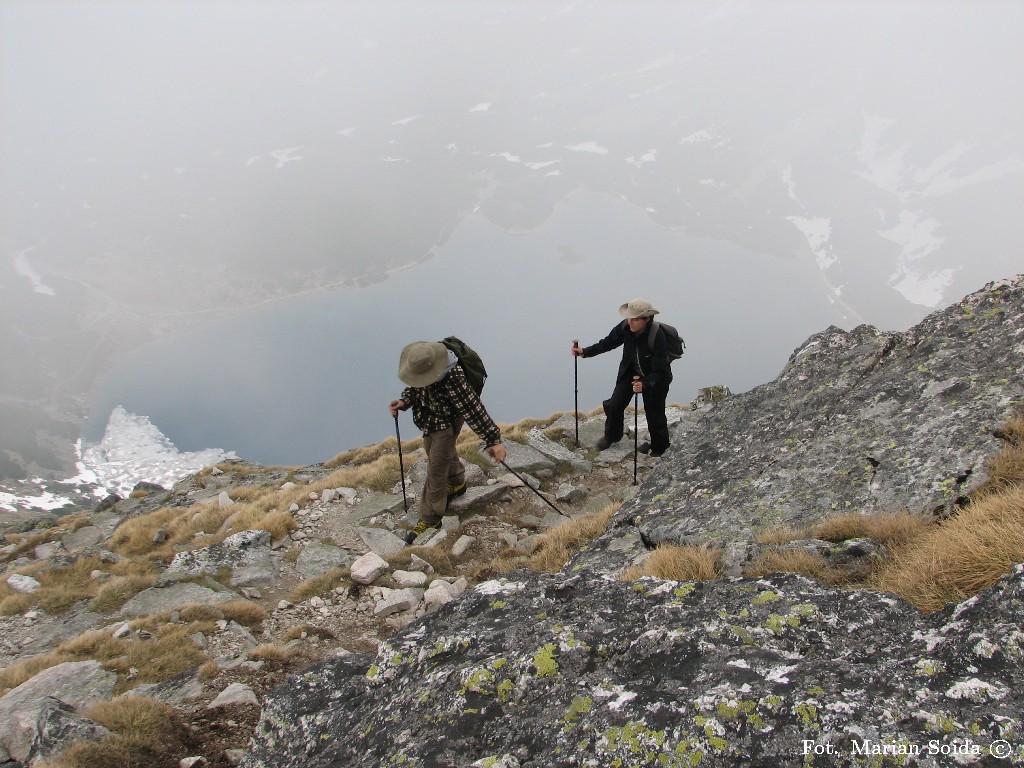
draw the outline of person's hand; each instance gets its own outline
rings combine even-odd
[[[632,391],[635,393],[643,393],[643,382],[638,378],[634,378],[632,385]]]
[[[405,410],[407,406],[403,400],[399,399],[390,402],[388,407],[392,417],[397,417],[399,411]]]
[[[572,355],[576,357],[583,357],[583,349],[579,346],[578,341],[573,340],[573,345],[571,349]]]
[[[504,461],[507,456],[507,451],[504,445],[498,442],[497,444],[487,447],[486,451],[492,458],[495,462],[500,463]]]

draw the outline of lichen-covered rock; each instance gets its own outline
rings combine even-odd
[[[176,554],[167,568],[167,573],[181,573],[189,575],[215,574],[226,568],[238,568],[250,563],[270,557],[271,534],[262,530],[245,530],[227,537],[220,543],[204,548],[180,552]]]
[[[1020,567],[984,593],[944,611],[924,616],[903,601],[881,593],[841,591],[795,575],[696,583],[644,580],[629,584],[595,576],[516,574],[517,579],[487,582],[382,646],[376,658],[356,655],[325,662],[294,677],[266,698],[260,723],[245,768],[488,765],[487,760],[516,759],[520,766],[702,766],[706,767],[887,764],[864,755],[866,750],[918,746],[923,752],[897,765],[950,766],[949,749],[967,750],[979,762],[993,745],[1012,744],[1016,751],[1002,765],[1024,765],[1024,568]],[[931,742],[947,754],[927,754]]]

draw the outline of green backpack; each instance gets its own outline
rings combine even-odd
[[[478,396],[480,395],[487,377],[487,371],[481,358],[474,350],[458,338],[454,336],[449,336],[440,341],[456,355],[469,383]]]

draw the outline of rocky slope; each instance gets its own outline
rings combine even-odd
[[[829,329],[798,348],[777,381],[730,399],[676,430],[673,446],[633,499],[625,503],[605,533],[554,577],[525,573],[487,582],[384,644],[377,654],[323,662],[270,694],[244,768],[372,766],[679,766],[1024,764],[1024,632],[1024,571],[1019,566],[986,592],[928,616],[887,594],[839,591],[793,575],[696,583],[615,581],[612,577],[661,542],[722,542],[734,566],[748,558],[755,532],[777,523],[819,519],[835,510],[893,508],[945,515],[987,476],[983,460],[997,449],[999,429],[1024,400],[1024,278],[989,285],[905,333]]]
[[[999,429],[1024,402],[1024,277],[988,286],[904,333],[829,329],[797,348],[779,379],[744,394],[674,412],[673,448],[655,463],[640,457],[640,487],[632,486],[633,458],[627,440],[598,455],[593,449],[601,419],[586,420],[576,449],[569,418],[562,434],[537,432],[511,447],[509,465],[539,483],[563,516],[499,468],[473,470],[472,487],[445,526],[408,549],[394,531],[404,514],[401,494],[318,486],[327,468],[261,473],[260,483],[317,487],[289,512],[300,526],[284,541],[251,530],[205,547],[200,539],[168,564],[159,581],[126,602],[115,617],[92,614],[79,604],[56,620],[41,611],[0,619],[11,663],[95,627],[143,644],[147,631],[127,623],[135,616],[174,616],[184,605],[245,599],[264,605],[268,617],[253,629],[227,619],[193,642],[216,662],[216,674],[192,672],[138,691],[171,703],[189,728],[176,755],[198,764],[252,768],[371,766],[512,766],[1024,765],[1024,631],[1024,570],[1017,566],[992,588],[927,616],[889,594],[835,589],[792,574],[753,579],[736,575],[759,550],[755,534],[779,524],[803,524],[836,512],[905,508],[924,515],[948,516],[987,476],[985,461],[1000,447]],[[88,701],[110,697],[125,679],[83,660],[42,673],[0,699],[0,742],[13,760],[31,763],[71,738],[97,738],[102,732],[80,715]],[[124,521],[162,507],[188,507],[200,501],[230,505],[253,480],[239,465],[94,513],[90,524],[31,553],[8,551],[8,573],[65,566],[85,552],[107,556],[109,538]],[[528,550],[535,534],[617,500],[624,502],[605,531],[557,574],[521,571],[473,584],[473,568],[513,544]],[[723,545],[729,578],[699,583],[614,578],[663,542]],[[295,587],[339,565],[351,569],[352,585],[300,602],[286,601]],[[267,642],[288,645],[296,654],[287,666],[257,659],[253,649]],[[439,552],[447,563],[443,575],[431,562]]]

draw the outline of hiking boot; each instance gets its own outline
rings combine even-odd
[[[438,521],[431,521],[421,517],[420,520],[406,533],[405,538],[406,543],[410,544],[423,533],[432,528],[436,528],[441,523]]]
[[[607,437],[602,437],[597,441],[596,446],[599,451],[603,451],[609,448],[613,444],[618,442],[618,440],[612,441],[606,438]]]
[[[467,490],[467,485],[465,480],[462,483],[456,486],[449,484],[447,487],[447,501],[450,502],[455,498],[459,497],[465,494]]]
[[[637,448],[637,452],[642,454],[646,454],[651,453],[651,447],[650,443],[645,441],[645,442],[639,444]]]

